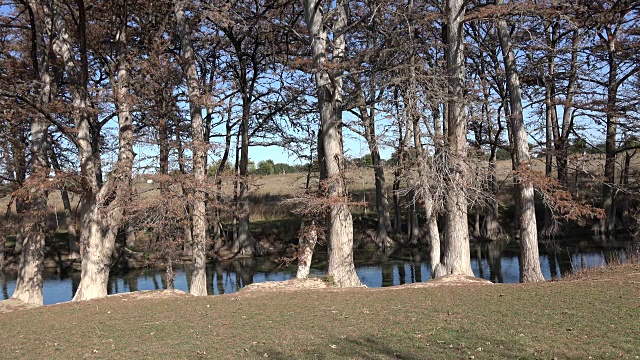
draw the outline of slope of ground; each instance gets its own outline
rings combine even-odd
[[[48,359],[91,358],[127,359],[138,358],[166,359],[219,358],[338,359],[435,359],[558,358],[595,359],[612,358],[635,359],[640,358],[640,328],[636,325],[640,314],[640,265],[627,265],[621,267],[591,271],[571,280],[530,285],[442,286],[386,290],[364,289],[339,290],[327,289],[291,291],[250,291],[227,295],[198,298],[185,296],[133,299],[118,297],[80,303],[70,303],[0,314],[2,351],[0,358]]]

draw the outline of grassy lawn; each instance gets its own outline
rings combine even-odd
[[[8,359],[151,358],[157,359],[236,358],[330,359],[335,358],[372,359],[489,359],[502,358],[559,359],[617,358],[636,359],[640,357],[640,265],[629,265],[616,268],[595,270],[572,280],[530,285],[472,285],[417,288],[329,290],[311,290],[292,292],[249,292],[200,298],[186,297],[135,299],[116,297],[82,303],[70,303],[0,314],[2,351],[0,357]]]

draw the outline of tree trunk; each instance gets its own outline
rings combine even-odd
[[[4,229],[0,228],[0,274],[2,274],[5,266],[6,258],[5,252],[6,248],[6,236],[4,232]]]
[[[29,145],[29,151],[31,155],[31,174],[23,186],[27,193],[25,197],[26,213],[21,220],[20,232],[23,240],[15,289],[11,299],[17,299],[28,304],[43,305],[42,288],[43,284],[42,273],[43,268],[45,239],[47,228],[47,207],[48,191],[40,189],[41,182],[46,182],[49,174],[49,168],[46,143],[48,139],[48,124],[42,116],[32,116],[30,127],[31,138]],[[45,24],[41,23],[39,19],[32,18],[31,26],[36,38],[32,38],[32,61],[35,66],[33,77],[37,86],[36,91],[39,96],[38,102],[42,106],[48,105],[51,92],[51,77],[49,71],[47,58],[42,37]],[[31,0],[28,4],[32,11],[37,11],[37,2]]]
[[[331,204],[329,208],[327,233],[329,258],[328,275],[338,287],[361,286],[360,282],[355,271],[353,260],[353,223],[351,214],[348,209],[346,187],[344,180],[344,159],[340,127],[342,104],[342,79],[337,76],[342,72],[327,67],[328,58],[326,50],[328,35],[323,26],[322,10],[318,0],[302,0],[307,25],[312,41],[313,62],[316,71],[315,76],[321,124],[322,142],[324,153],[324,161],[327,175],[326,184],[326,196]],[[344,32],[347,20],[346,5],[342,0],[336,1],[337,19],[333,25],[333,37],[334,47],[332,59],[335,64],[345,60],[345,36]]]
[[[428,168],[428,163],[424,151],[420,151],[421,155],[418,166],[420,183],[420,192],[424,206],[426,222],[427,235],[427,242],[430,246],[430,272],[432,279],[441,272],[441,244],[440,231],[438,227],[438,213],[435,207],[436,201],[430,187],[432,183],[428,175],[434,171],[433,164],[431,169]],[[435,146],[434,162],[440,161],[444,145],[439,106],[433,106],[431,110],[433,119],[435,134],[434,142]]]
[[[489,176],[489,189],[493,197],[489,202],[489,204],[485,212],[481,227],[480,234],[482,238],[494,241],[506,238],[506,234],[504,229],[499,222],[499,214],[498,193],[499,189],[496,178],[496,147],[493,145],[490,153],[488,170]],[[501,129],[500,129],[494,138],[494,143],[497,138]]]
[[[410,49],[409,68],[409,78],[408,87],[404,96],[405,100],[406,124],[407,130],[406,135],[407,141],[404,143],[408,146],[411,140],[409,137],[413,137],[413,148],[412,155],[415,160],[407,162],[407,167],[406,172],[410,173],[414,167],[414,161],[422,161],[426,160],[423,155],[420,122],[421,115],[418,106],[419,99],[418,96],[416,72],[415,47],[411,45]],[[408,184],[410,189],[407,195],[408,212],[407,215],[409,244],[416,246],[419,242],[420,228],[417,213],[417,192],[421,182],[420,177],[420,173],[418,170],[418,180],[412,176],[408,176]],[[414,40],[410,23],[408,29],[410,42]],[[409,1],[409,7],[410,11],[413,7],[413,1]],[[420,164],[417,168],[420,169]]]
[[[106,296],[112,255],[114,251],[117,232],[123,222],[124,210],[131,196],[131,177],[134,155],[133,146],[134,136],[129,95],[129,65],[127,55],[127,4],[121,4],[116,14],[120,26],[115,35],[117,78],[112,82],[119,128],[119,136],[118,159],[107,182],[100,186],[100,176],[94,177],[93,189],[100,189],[83,203],[81,240],[83,237],[82,268],[80,284],[73,301],[86,300]],[[82,128],[88,127],[88,111],[81,111]],[[84,66],[82,87],[86,90],[87,68]],[[86,150],[93,148],[86,145],[81,152],[85,156],[94,156]],[[81,6],[80,23],[85,24],[84,6]],[[83,39],[83,49],[82,54],[86,54],[86,44]],[[82,103],[86,105],[86,97],[82,96]],[[96,174],[102,171],[94,167]],[[81,33],[85,35],[83,26]],[[82,62],[86,65],[86,58]],[[85,90],[80,94],[87,94]]]
[[[79,14],[77,24],[79,60],[74,53],[74,46],[66,27],[66,21],[59,11],[55,11],[54,26],[58,34],[54,42],[54,50],[64,60],[65,70],[74,81],[70,89],[72,100],[76,134],[76,143],[85,192],[81,199],[79,216],[80,224],[80,241],[82,265],[80,279],[73,301],[85,300],[107,296],[107,285],[111,251],[110,244],[104,241],[100,228],[103,224],[99,212],[97,198],[100,189],[98,173],[100,169],[96,167],[92,145],[92,136],[96,136],[97,129],[92,129],[90,125],[90,106],[88,90],[89,75],[86,36],[86,14],[83,0],[78,0]],[[105,247],[108,252],[106,260],[104,256]]]
[[[37,115],[31,122],[31,132],[30,151],[32,158],[32,172],[26,184],[28,195],[27,201],[28,209],[26,216],[22,218],[21,231],[23,235],[23,247],[21,253],[16,284],[12,299],[17,299],[29,304],[43,305],[43,297],[42,292],[43,280],[42,276],[44,257],[45,236],[47,231],[47,205],[48,191],[38,190],[38,182],[45,181],[49,171],[46,150],[46,146],[48,123]]]
[[[175,274],[173,270],[171,257],[170,256],[166,258],[165,263],[166,263],[165,278],[166,284],[165,289],[168,290],[174,290],[175,288],[174,283],[175,285]]]
[[[89,300],[108,296],[107,289],[111,259],[114,243],[106,241],[103,230],[109,228],[109,224],[105,223],[103,218],[99,213],[99,209],[93,202],[85,202],[80,211],[82,219],[81,225],[82,229],[81,234],[81,241],[84,245],[82,251],[81,278],[78,288],[73,298],[73,301]]]
[[[69,259],[80,259],[80,249],[78,239],[78,234],[77,215],[72,207],[70,196],[66,188],[61,188],[60,193],[65,214],[67,233],[67,238],[69,254]],[[62,169],[58,161],[57,156],[51,147],[51,156],[50,156],[53,167],[57,170],[61,171]]]
[[[393,226],[395,235],[401,233],[402,229],[402,223],[400,207],[400,197],[399,193],[400,187],[400,181],[401,175],[400,164],[398,164],[396,169],[394,172],[394,180],[392,190],[393,203],[394,211],[394,222]]]
[[[174,10],[182,48],[182,66],[186,79],[188,91],[193,148],[193,171],[195,188],[192,215],[193,261],[193,266],[190,293],[196,296],[207,296],[206,281],[206,239],[207,223],[205,201],[206,196],[204,188],[206,180],[206,146],[204,137],[201,98],[194,52],[191,41],[191,33],[187,23],[186,14],[184,8],[184,0],[174,0]]]
[[[129,222],[127,222],[125,226],[125,237],[126,235],[125,243],[127,248],[134,248],[136,244],[136,234],[134,226]]]
[[[10,131],[11,157],[13,160],[13,171],[9,171],[9,178],[14,184],[14,189],[21,187],[25,183],[27,171],[26,148],[27,141],[24,128],[21,126],[15,125],[10,127]],[[15,205],[16,214],[18,218],[25,216],[26,207],[26,203],[24,199],[12,195],[12,200],[14,201]],[[23,236],[22,232],[18,231],[15,242],[13,253],[18,255],[22,250],[23,240]],[[11,212],[11,201],[7,207],[5,216],[9,216]]]
[[[555,135],[554,127],[557,127],[557,114],[555,106],[555,61],[553,55],[548,58],[548,75],[545,86],[545,105],[546,109],[545,116],[546,120],[545,143],[545,176],[552,177],[553,155],[553,143],[552,139]],[[552,237],[557,233],[559,224],[557,220],[553,217],[553,213],[549,206],[545,205],[544,224],[541,234],[545,237]],[[553,47],[554,42],[549,38],[548,45]],[[558,171],[558,177],[560,180],[560,171]],[[558,170],[560,168],[558,163]]]
[[[216,177],[215,181],[216,185],[216,197],[215,220],[216,224],[214,224],[215,229],[213,238],[214,246],[214,251],[218,251],[223,245],[223,230],[222,226],[221,213],[220,209],[223,203],[222,180],[222,175],[227,164],[231,145],[232,133],[232,126],[231,122],[232,116],[232,97],[229,100],[226,123],[225,128],[226,128],[225,141],[225,147],[223,155],[219,162],[219,165],[216,171]]]
[[[494,129],[493,115],[491,111],[490,96],[490,90],[487,82],[482,82],[483,104],[483,115],[488,125],[488,137],[490,141],[489,147],[490,151],[489,155],[487,172],[488,176],[488,181],[487,189],[491,195],[487,205],[484,209],[484,217],[480,226],[480,237],[487,240],[494,241],[506,238],[506,233],[499,221],[499,208],[498,197],[499,187],[497,182],[496,167],[496,156],[500,137],[504,129],[500,114],[502,113],[498,109],[496,123],[498,129]],[[485,62],[481,62],[482,68],[483,72],[485,68]]]
[[[389,205],[387,195],[387,191],[385,187],[386,182],[381,158],[376,145],[371,152],[372,160],[374,169],[376,198],[377,228],[376,235],[379,243],[385,248],[392,246],[394,242],[391,239],[388,234],[391,230],[391,225],[389,211]]]
[[[99,190],[99,177],[94,158],[91,138],[96,134],[91,130],[90,121],[88,91],[88,61],[85,32],[86,19],[84,12],[84,5],[81,0],[79,27],[81,63],[75,66],[80,70],[73,69],[79,79],[74,90],[73,98],[81,171],[86,181],[87,193],[83,197],[80,212],[80,239],[82,251],[81,256],[82,262],[80,283],[73,299],[75,301],[106,297],[110,259],[112,247],[104,239],[100,228],[104,225],[99,213],[97,197]],[[65,63],[74,62],[70,42],[66,41],[62,51]]]
[[[239,179],[238,208],[239,212],[238,221],[238,235],[234,242],[232,250],[236,255],[249,256],[253,256],[256,251],[256,242],[251,235],[249,231],[249,221],[250,213],[249,204],[248,163],[249,159],[248,154],[249,143],[248,128],[251,115],[250,110],[250,100],[246,94],[243,97],[243,112],[241,124],[241,140],[239,170]]]
[[[565,99],[563,103],[563,114],[562,125],[558,124],[558,117],[555,106],[555,85],[552,81],[550,88],[551,92],[550,96],[551,100],[554,104],[552,108],[553,115],[551,118],[553,122],[553,132],[555,145],[558,179],[560,183],[563,187],[568,188],[569,183],[568,170],[568,158],[569,136],[573,128],[573,99],[578,78],[578,52],[581,39],[580,31],[575,30],[572,40],[571,61]],[[554,64],[551,60],[549,66],[552,71],[551,76],[555,76]],[[553,31],[551,41],[555,49],[555,38],[558,35]]]
[[[306,227],[303,221],[299,242],[298,259],[298,267],[296,277],[298,279],[304,279],[308,277],[309,273],[314,249],[317,242],[317,232],[315,222],[311,222],[310,226]]]
[[[470,261],[469,236],[467,214],[467,204],[465,178],[467,171],[465,162],[467,155],[467,143],[466,139],[467,127],[465,109],[465,97],[466,81],[464,60],[463,29],[463,21],[465,14],[464,0],[447,0],[445,12],[447,18],[446,51],[445,49],[448,81],[447,129],[448,133],[446,146],[448,147],[447,162],[449,173],[445,178],[448,194],[445,206],[445,214],[446,228],[444,238],[444,246],[440,270],[435,277],[451,274],[455,274],[473,276]]]
[[[389,205],[385,183],[386,183],[383,163],[380,155],[375,126],[375,102],[370,106],[365,106],[366,102],[360,81],[356,76],[354,81],[358,97],[360,117],[364,130],[364,136],[368,145],[374,170],[375,184],[375,191],[377,222],[377,228],[375,241],[383,250],[395,244],[388,234],[391,230],[391,224],[389,212]],[[372,75],[371,93],[375,94],[376,85]]]
[[[618,83],[617,79],[618,65],[616,57],[616,44],[615,35],[610,35],[607,45],[608,55],[609,74],[608,79],[606,117],[605,162],[605,167],[604,172],[605,182],[603,186],[603,204],[602,206],[605,211],[605,218],[602,222],[601,227],[601,233],[612,234],[616,232],[616,206],[615,199],[616,195],[615,186],[615,174],[616,152],[617,148],[616,143],[618,117],[617,108],[617,97]],[[609,35],[611,31],[607,31]]]
[[[421,198],[424,205],[427,234],[427,242],[430,246],[430,268],[432,278],[436,277],[436,274],[440,274],[441,260],[441,243],[440,234],[437,222],[437,214],[433,197],[426,174],[426,162],[422,158],[419,165],[421,168],[425,168],[420,171]]]
[[[629,191],[629,184],[630,166],[632,158],[635,156],[637,150],[626,150],[625,153],[625,158],[620,177],[620,183],[621,187],[625,192]],[[630,196],[627,192],[626,196],[623,196],[621,208],[621,214],[622,224],[627,231],[631,231],[633,226],[632,221],[632,217],[630,213],[630,206],[631,208],[630,200]],[[626,142],[625,146],[632,145],[627,143]]]
[[[414,246],[418,246],[420,231],[420,226],[416,206],[416,202],[417,200],[414,191],[409,191],[407,197],[409,205],[407,209],[407,216],[408,226],[407,233],[410,245]]]
[[[395,234],[400,234],[402,231],[402,220],[400,208],[401,208],[400,193],[401,179],[403,175],[405,152],[405,147],[406,135],[403,137],[402,130],[402,122],[398,120],[398,146],[396,152],[397,163],[394,173],[394,179],[392,191],[394,210],[394,230]],[[399,118],[401,115],[399,110],[395,112]]]
[[[192,203],[188,202],[185,206],[185,214],[186,218],[182,225],[183,239],[183,255],[193,257],[193,239],[192,232],[193,208]],[[176,126],[176,139],[178,163],[180,172],[183,177],[183,181],[181,181],[182,195],[186,198],[192,196],[192,190],[185,183],[184,179],[186,179],[186,169],[184,155],[184,150],[180,133],[180,132]],[[167,157],[168,155],[168,147],[167,149]],[[167,164],[167,170],[168,168],[168,162]]]
[[[528,170],[530,159],[526,131],[523,118],[519,76],[516,69],[516,64],[507,22],[503,20],[498,20],[498,33],[503,55],[511,110],[513,130],[513,146],[515,150],[516,160],[515,164],[517,171]],[[533,185],[529,182],[525,182],[520,176],[516,175],[518,179],[517,189],[520,212],[519,221],[520,241],[522,260],[522,282],[533,282],[544,281],[541,271],[539,257]],[[504,0],[498,0],[497,4],[504,4]]]

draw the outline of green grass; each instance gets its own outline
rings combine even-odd
[[[117,297],[82,303],[71,303],[0,314],[2,351],[0,358],[50,359],[87,358],[131,359],[144,358],[162,359],[225,358],[332,359],[343,358],[366,359],[487,359],[506,358],[539,359],[638,358],[640,354],[640,265],[627,265],[616,268],[590,271],[577,280],[528,285],[456,286],[409,289],[377,289],[323,290],[291,292],[251,292],[199,298],[186,297],[161,299],[125,300]]]

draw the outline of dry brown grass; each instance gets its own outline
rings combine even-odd
[[[577,281],[565,281],[525,284],[478,286],[470,285],[388,290],[354,289],[337,291],[325,289],[286,292],[270,291],[240,293],[220,296],[155,298],[126,301],[116,297],[86,302],[61,304],[35,309],[0,314],[2,351],[0,357],[4,359],[189,359],[202,358],[213,359],[264,358],[289,359],[545,359],[635,359],[640,356],[640,332],[637,327],[640,292],[640,267],[635,264],[614,269],[609,273]]]
[[[291,174],[259,175],[251,176],[250,194],[252,205],[252,220],[261,221],[267,221],[289,217],[291,209],[282,206],[279,201],[286,197],[304,192],[306,181],[306,173],[289,173]],[[569,190],[575,194],[581,199],[596,201],[601,191],[604,162],[604,156],[588,154],[584,157],[571,154],[569,164]],[[364,201],[368,203],[367,211],[373,210],[375,184],[373,170],[370,168],[350,169],[347,175],[349,183],[349,189],[355,201]],[[512,174],[511,161],[507,160],[497,161],[497,180],[500,186],[499,200],[505,205],[511,204]],[[63,206],[59,192],[55,191],[50,194],[48,204],[52,214],[50,222],[56,222],[55,213],[58,213],[58,222],[64,223]],[[142,179],[135,184],[136,190],[142,197],[159,196],[158,184],[148,184]],[[635,182],[640,181],[640,155],[632,160],[632,186],[636,186]],[[531,163],[533,171],[543,174],[545,170],[544,159],[533,159]],[[386,167],[387,188],[390,192],[393,179],[393,167]],[[226,179],[223,188],[228,197],[231,198],[233,187],[231,179]],[[0,209],[5,209],[10,199],[9,195],[0,199]],[[312,175],[311,187],[316,188],[318,180],[317,173]],[[624,156],[621,153],[617,168],[619,172]],[[353,208],[354,213],[364,211],[363,207]],[[576,184],[576,170],[578,174],[578,180]]]

